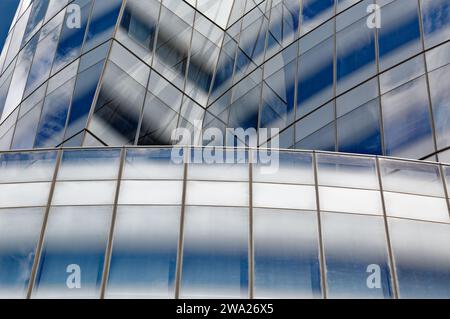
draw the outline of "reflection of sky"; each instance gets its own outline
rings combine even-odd
[[[0,48],[4,47],[3,46],[9,30],[10,25],[14,16],[15,12],[19,2],[19,0],[2,0],[0,3],[0,10],[1,14],[0,25]]]

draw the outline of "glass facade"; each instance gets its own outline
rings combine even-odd
[[[447,161],[446,151],[449,147],[449,100],[445,80],[449,75],[450,5],[444,0],[372,0],[350,1],[326,0],[222,0],[212,3],[202,0],[158,0],[98,1],[92,0],[58,1],[22,1],[0,58],[0,150],[70,146],[172,145],[171,132],[176,128],[186,128],[192,131],[214,127],[225,132],[227,127],[279,129],[280,146],[289,149],[309,149]],[[368,23],[373,21],[373,5],[378,5],[381,22],[380,28],[371,28]],[[277,133],[259,138],[258,146],[265,146]],[[234,141],[227,141],[227,146],[234,146]]]
[[[450,199],[450,103],[448,80],[450,73],[450,3],[446,0],[21,0],[0,57],[0,297],[21,298],[450,298]],[[237,149],[239,137],[233,136],[217,149],[210,133],[226,135],[228,128],[277,130],[257,137],[256,144]],[[275,171],[256,153],[270,147],[279,139],[279,145],[269,152],[278,159]],[[211,157],[230,156],[235,164],[196,161],[198,155],[206,153]],[[186,129],[194,138],[179,147],[173,133],[176,128]],[[174,154],[185,161],[174,162]],[[380,17],[380,26],[371,26]],[[212,138],[203,142],[203,134]]]
[[[78,149],[71,148],[45,152],[37,151],[4,153],[0,159],[1,176],[0,187],[0,295],[9,298],[223,298],[448,298],[450,293],[450,258],[447,247],[450,243],[450,219],[448,189],[450,182],[450,166],[429,162],[321,152],[279,151],[279,170],[267,173],[262,162],[233,164],[175,164],[170,158],[171,148],[100,148]],[[71,275],[81,270],[78,290],[73,287],[78,282]],[[226,153],[236,155],[239,150],[227,149]]]

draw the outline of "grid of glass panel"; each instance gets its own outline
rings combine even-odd
[[[237,164],[178,164],[171,160],[173,151],[184,153],[185,158],[207,149],[113,148],[63,149],[56,151],[9,152],[0,154],[0,296],[7,298],[360,298],[446,298],[450,297],[450,224],[448,188],[450,184],[450,167],[446,165],[371,156],[357,156],[323,152],[279,151],[277,169],[269,170],[266,162],[249,163],[247,151]],[[243,150],[227,149],[224,154],[236,156]]]
[[[125,1],[65,0],[24,0],[19,8],[0,59],[0,108],[2,112],[0,131],[0,148],[6,150],[66,146],[170,145],[172,130],[179,127],[192,131],[214,127],[224,131],[228,127],[280,129],[280,142],[282,148],[309,149],[447,161],[446,151],[449,146],[449,98],[446,83],[450,68],[450,6],[446,0],[367,0],[355,1],[333,0],[222,0],[213,2],[204,0],[130,0]],[[375,3],[381,7],[381,28],[369,28],[366,22],[373,17],[366,9]],[[80,28],[70,28],[73,4],[80,8]],[[259,145],[264,146],[273,135],[259,139]]]

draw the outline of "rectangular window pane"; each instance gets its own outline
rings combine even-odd
[[[401,298],[450,298],[450,252],[448,248],[450,244],[450,225],[402,220],[398,219],[390,219],[389,223],[391,240],[392,244],[399,287],[399,294]]]
[[[381,97],[383,116],[385,145],[386,149],[386,155],[391,156],[409,158],[420,158],[433,153],[434,149],[432,134],[429,104],[425,77],[422,76],[389,92]]]
[[[172,149],[130,149],[126,151],[126,157],[122,179],[170,179],[179,180],[183,179],[184,166],[181,164],[177,164],[172,161],[172,156],[174,153],[178,159],[183,159],[183,150],[180,148],[176,148]]]
[[[113,204],[116,187],[117,183],[114,181],[109,182],[101,181],[96,182],[86,181],[81,182],[56,182],[52,203],[54,205],[108,205]]]
[[[268,155],[269,163],[261,163],[266,161],[266,158],[261,158],[261,156],[265,156],[265,152],[260,150],[259,155],[260,153],[258,164],[254,166],[253,173],[253,180],[257,182],[272,182],[283,183],[306,184],[314,184],[314,177],[312,163],[312,155],[307,153],[301,153],[299,152],[295,153],[270,151]]]
[[[383,6],[381,10],[382,22],[383,27],[379,29],[379,44],[380,64],[382,71],[406,59],[416,53],[421,49],[420,40],[420,33],[418,11],[418,1],[398,0]]]
[[[31,209],[5,210],[0,210],[0,298],[25,298],[29,281],[37,243],[41,230],[44,213],[44,209],[40,208],[33,208]]]
[[[232,208],[188,207],[186,210],[184,232],[183,262],[181,284],[181,298],[248,298],[248,209]]]
[[[83,52],[86,52],[107,40],[113,35],[114,29],[116,25],[120,9],[122,4],[122,0],[111,0],[109,1],[95,1],[94,6],[92,10],[87,34],[84,47]]]
[[[375,33],[373,29],[367,27],[367,19],[363,18],[342,30],[337,35],[336,43],[337,55],[336,65],[337,71],[337,95],[342,93],[372,76],[376,72],[375,51]],[[338,25],[341,22],[338,15],[337,21]]]
[[[34,152],[30,153],[4,153],[0,155],[0,183],[17,182],[46,181],[50,181],[53,175],[56,159],[57,152]]]
[[[322,211],[328,211],[341,212],[365,214],[378,215],[382,215],[383,212],[381,200],[381,193],[378,191],[374,191],[353,189],[349,189],[329,187],[320,187],[319,189],[320,207]]]
[[[372,158],[333,155],[327,154],[317,154],[318,176],[318,184],[326,186],[338,186],[373,189],[379,189],[379,184],[376,169],[376,161]]]
[[[415,162],[399,161],[384,159],[380,159],[380,168],[382,177],[383,187],[384,191],[389,191],[411,193],[444,197],[443,186],[439,166],[437,165]]]
[[[0,185],[0,207],[24,207],[43,206],[47,205],[50,188],[50,183],[28,183],[26,184],[4,184]]]
[[[63,208],[53,208],[50,212],[40,261],[33,293],[33,298],[99,298],[99,293],[102,277],[104,258],[112,214],[112,209],[108,207],[87,207],[81,208],[65,207]]]
[[[255,280],[254,284],[255,298],[321,298],[321,287],[320,270],[318,254],[318,235],[317,214],[313,212],[305,212],[274,210],[255,209],[253,232],[254,236]]]
[[[205,180],[238,181],[248,181],[249,175],[248,153],[244,150],[225,150],[218,148],[208,148],[202,149],[192,149],[190,162],[191,163],[188,168],[188,180]],[[215,158],[219,159],[218,163],[211,163]]]
[[[82,180],[86,179],[90,180],[101,179],[117,179],[119,168],[120,150],[85,150],[81,151],[77,150],[71,151],[67,150],[62,154],[61,164],[58,173],[58,180]]]
[[[447,40],[450,38],[450,3],[445,0],[435,0],[431,1],[427,0],[421,0],[421,5],[423,21],[423,26],[425,37],[425,44],[426,48],[428,48]]]
[[[268,208],[302,209],[309,210],[316,210],[316,199],[314,186],[299,186],[293,185],[271,184],[254,183],[253,188],[253,204],[255,207]]]
[[[450,75],[450,66],[448,65],[429,73],[430,89],[431,100],[433,109],[437,144],[438,150],[445,148],[450,145],[450,127],[448,123],[450,123],[450,93],[445,84]],[[449,47],[447,52],[450,52],[450,47]]]
[[[385,192],[384,197],[385,198],[386,210],[388,216],[400,217],[414,219],[418,219],[441,222],[449,222],[449,214],[447,204],[445,199],[423,196],[411,195]]]

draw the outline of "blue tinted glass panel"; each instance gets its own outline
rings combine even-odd
[[[189,207],[186,211],[184,233],[183,265],[181,283],[181,298],[248,298],[248,209],[233,208]]]
[[[382,71],[408,58],[421,50],[420,35],[417,1],[403,0],[396,0],[387,5],[383,6],[381,10],[382,22],[382,28],[379,29],[379,44],[380,64]]]
[[[375,100],[364,105],[343,116],[337,120],[338,147],[340,152],[353,153],[373,154],[382,155],[381,139],[379,103],[378,99]]]
[[[114,235],[114,242],[109,274],[107,293],[108,298],[128,297],[139,298],[173,298],[176,267],[180,213],[181,207],[120,207],[117,214]]]
[[[66,123],[68,111],[70,105],[75,79],[72,79],[50,94],[46,98],[42,112],[40,124],[36,135],[35,146],[36,148],[48,146],[53,147],[58,145],[62,142],[64,135],[64,130]]]
[[[254,286],[256,298],[316,298],[321,296],[321,289],[320,270],[318,254],[317,213],[290,211],[277,211],[257,209],[254,214],[255,281]]]
[[[75,135],[87,126],[87,118],[91,109],[92,104],[95,92],[96,92],[99,79],[103,68],[104,62],[102,61],[83,72],[78,75],[72,102],[72,106],[69,113],[65,139],[67,139]]]
[[[334,0],[302,0],[303,5],[302,18],[302,25],[301,29],[302,35],[310,31],[319,25],[324,22],[333,15],[334,11]]]
[[[297,118],[304,115],[323,104],[333,97],[333,89],[334,65],[333,60],[334,42],[334,38],[329,38],[300,56],[299,58],[298,77],[297,110]]]
[[[364,18],[341,31],[337,35],[337,82],[337,94],[340,94],[356,85],[372,76],[376,72],[375,53],[375,46],[374,31],[366,26],[366,19]]]
[[[110,0],[108,1],[95,1],[94,6],[92,10],[91,17],[89,23],[88,32],[86,38],[86,42],[84,47],[83,52],[86,52],[91,49],[105,41],[109,39],[113,34],[114,29],[116,25],[120,9],[122,2],[121,0]]]
[[[392,298],[392,292],[387,248],[386,235],[383,218],[376,217],[322,213],[322,230],[327,271],[327,285],[329,298]]]
[[[28,286],[37,243],[41,230],[44,212],[44,209],[38,208],[33,208],[29,209],[0,210],[0,298],[25,298]]]
[[[421,0],[421,6],[423,18],[423,26],[425,37],[425,44],[426,48],[431,47],[447,40],[450,38],[450,5],[449,1],[445,0]]]
[[[394,259],[395,259],[400,298],[450,298],[450,254],[447,248],[450,244],[450,225],[444,224],[420,222],[397,219],[392,219],[389,221],[390,231],[390,236],[393,248]]]
[[[382,102],[386,155],[399,157],[414,158],[419,158],[428,155],[434,151],[431,126],[430,112],[425,78],[423,76],[408,83],[382,96]]]
[[[450,145],[450,92],[448,89],[447,81],[450,75],[450,66],[447,66],[429,73],[430,89],[434,116],[436,135],[438,149],[444,148]]]

